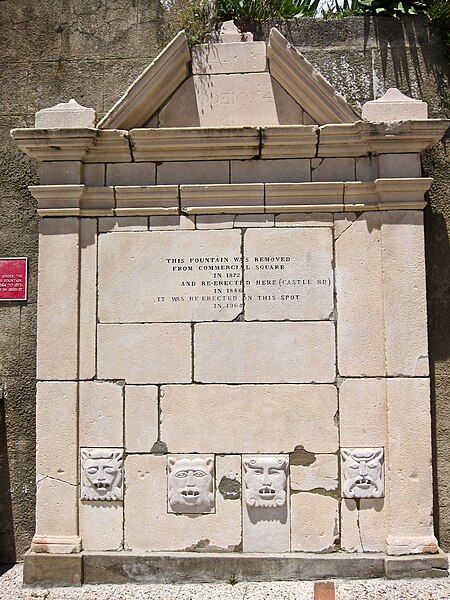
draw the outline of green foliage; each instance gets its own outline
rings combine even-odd
[[[447,54],[450,58],[450,4],[449,0],[425,0],[427,8],[430,25],[439,31],[443,37],[445,42]]]
[[[290,19],[305,16],[315,16],[319,2],[319,0],[218,0],[217,7],[217,15],[220,21],[224,21],[233,19],[240,31],[258,31],[265,22],[282,19]]]
[[[238,582],[237,577],[236,579],[235,575],[231,575],[228,580],[228,583],[233,586],[237,584]]]
[[[384,15],[388,16],[397,17],[404,15],[416,15],[421,13],[423,14],[427,12],[426,4],[420,0],[359,0],[362,14]]]
[[[359,15],[363,14],[363,10],[360,4],[359,0],[344,0],[341,5],[338,0],[330,0],[330,2],[323,8],[320,16],[324,19],[337,18],[342,18],[350,16]]]
[[[204,42],[206,35],[211,32],[217,22],[217,16],[214,3],[209,0],[182,0],[178,4],[178,15],[175,26],[175,30],[184,29],[190,46]]]

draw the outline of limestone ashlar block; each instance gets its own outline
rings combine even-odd
[[[159,128],[183,127],[254,126],[264,126],[302,123],[303,111],[291,95],[267,72],[258,73],[203,75],[194,75],[188,78],[159,112]]]
[[[172,322],[206,320],[232,320],[241,312],[242,288],[241,231],[181,231],[163,231],[115,233],[99,237],[99,317],[101,322]],[[215,279],[214,275],[219,275],[224,278]],[[224,279],[231,274],[232,279]],[[228,299],[236,299],[231,303]]]
[[[98,377],[102,379],[122,379],[131,384],[154,383],[183,383],[191,380],[191,333],[189,324],[99,324],[97,331],[98,340],[97,347],[97,363]]]
[[[116,201],[115,216],[122,216],[165,215],[172,214],[178,214],[179,210],[178,191],[178,186],[115,186]]]
[[[379,177],[379,173],[378,156],[363,156],[355,159],[356,176],[356,181],[368,182],[375,181]]]
[[[60,219],[41,219],[39,225],[39,268],[37,334],[37,378],[41,380],[75,380],[78,376],[78,305],[79,285],[78,281],[79,263],[79,220],[75,218],[62,218]]]
[[[162,230],[160,231],[183,230],[195,230],[195,217],[189,217],[182,215],[169,215],[167,216],[153,216],[149,218],[149,227],[150,231],[155,231]]]
[[[196,225],[196,229],[200,230],[215,229],[232,229],[237,215],[229,214],[205,214],[207,215],[202,215],[192,216],[195,220]],[[266,215],[263,214],[259,215],[253,215],[263,217]]]
[[[157,167],[157,181],[158,185],[176,184],[222,184],[229,183],[229,172],[230,168],[229,161],[218,161],[179,161],[181,162],[172,161],[164,162]]]
[[[80,532],[84,551],[93,551],[98,552],[123,550],[123,503],[114,501],[112,502],[100,502],[80,501],[79,510]]]
[[[334,454],[314,454],[306,464],[297,463],[291,459],[290,468],[290,486],[292,491],[311,491],[316,490],[333,491],[337,489],[338,485],[338,457]]]
[[[333,213],[318,213],[283,213],[275,215],[275,227],[333,227]]]
[[[95,117],[95,109],[82,106],[74,99],[72,99],[67,102],[60,103],[48,108],[41,109],[35,113],[35,128],[49,129],[84,128],[82,127],[90,128],[94,127]]]
[[[93,187],[87,188],[82,185],[69,185],[64,184],[56,185],[29,186],[29,190],[38,201],[38,215],[42,217],[47,216],[47,217],[84,216],[91,217],[112,215],[114,207],[114,192],[112,187]]]
[[[250,214],[246,215],[236,215],[233,220],[233,228],[262,228],[273,227],[275,224],[275,215],[265,214]]]
[[[337,399],[336,388],[331,385],[200,385],[178,386],[163,386],[161,400],[161,438],[167,445],[170,452],[179,453],[199,452],[204,453],[290,453],[299,445],[312,452],[329,453],[336,452],[338,447],[338,430],[334,419],[337,409]],[[317,414],[321,414],[321,434],[317,436]]]
[[[379,178],[395,178],[399,177],[410,178],[420,178],[422,173],[420,154],[383,154],[378,157],[379,167]]]
[[[265,211],[278,213],[287,212],[338,212],[343,210],[343,200],[344,184],[341,182],[306,182],[304,183],[269,183],[265,184]]]
[[[281,229],[277,228],[269,231],[255,230],[246,231],[244,236],[245,280],[245,320],[327,320],[333,312],[334,302],[333,270],[332,266],[333,254],[331,228],[303,228]]]
[[[385,372],[385,342],[382,324],[384,319],[383,310],[383,281],[380,213],[363,213],[357,220],[352,222],[335,241],[337,309],[338,313],[337,332],[338,372],[342,377],[361,376],[383,376]]]
[[[206,383],[326,383],[333,382],[335,377],[335,343],[334,324],[330,322],[235,322],[231,323],[202,323],[195,325],[194,336],[194,381]]]
[[[311,160],[311,166],[312,172],[311,177],[312,181],[322,182],[339,181],[351,181],[355,179],[355,158],[316,158]]]
[[[386,452],[386,481],[389,498],[389,509],[390,517],[389,534],[387,540],[388,554],[397,555],[407,554],[434,553],[438,551],[437,541],[433,532],[433,496],[430,403],[430,386],[428,378],[407,378],[396,377],[387,380],[388,426],[388,446]]]
[[[150,452],[154,444],[158,439],[159,420],[158,409],[158,390],[156,386],[126,386],[125,391],[125,446],[127,453],[134,452]]]
[[[261,159],[292,158],[310,158],[316,156],[318,137],[318,130],[317,126],[309,125],[286,125],[282,126],[276,126],[266,127],[261,129]]]
[[[74,129],[15,129],[11,130],[11,136],[25,154],[39,161],[83,161],[96,135],[96,130],[92,128],[78,128]]]
[[[84,164],[84,177],[83,181],[86,186],[97,187],[105,185],[106,181],[106,165],[103,163],[94,163],[90,164]]]
[[[427,376],[429,371],[428,360],[426,296],[423,213],[419,211],[390,211],[382,214],[381,229],[383,260],[384,294],[384,318],[386,342],[386,368],[388,376]]]
[[[79,312],[79,379],[90,379],[95,376],[96,368],[96,334],[97,290],[97,220],[82,218],[80,222],[80,285]]]
[[[135,129],[130,132],[131,140],[133,144],[133,156],[136,161],[183,161],[188,157],[193,161],[241,159],[250,159],[259,155],[260,134],[257,127],[219,127],[215,128],[189,127],[187,128],[155,128]]]
[[[112,187],[105,186],[107,187],[94,187],[86,188],[80,202],[80,216],[92,217],[99,216],[112,216],[114,213],[114,207],[115,203],[114,198],[114,191]]]
[[[99,225],[98,224],[99,233],[119,232],[136,231],[147,231],[148,227],[148,217],[106,217],[98,219]]]
[[[77,445],[77,384],[73,382],[41,382],[37,382],[36,413],[36,429],[37,435],[36,460],[37,482],[42,481],[47,478],[53,479],[65,484],[69,491],[77,485],[78,479],[77,456],[78,452]],[[64,422],[64,427],[60,426]]]
[[[41,163],[40,168],[40,185],[54,184],[80,184],[82,180],[82,170],[83,164],[79,161],[54,161],[50,162],[46,161]]]
[[[167,457],[151,455],[133,455],[127,457],[126,472],[125,523],[125,542],[128,549],[135,551],[199,551],[234,552],[239,548],[242,541],[241,528],[241,491],[240,456],[217,456],[215,470],[218,487],[216,491],[216,513],[194,515],[167,513],[167,475],[166,471]],[[219,484],[225,478],[230,478],[230,474],[238,484],[235,488],[239,493],[231,496],[220,491],[223,487]]]
[[[346,379],[339,385],[339,396],[340,442],[342,447],[385,447],[387,442],[386,393],[385,379],[359,378],[357,379]]]
[[[334,497],[304,492],[291,494],[291,551],[296,552],[320,552],[333,551],[339,536],[339,509],[338,502]]]
[[[309,159],[269,159],[266,160],[231,161],[231,183],[254,183],[260,182],[264,183],[273,182],[303,182],[311,180],[311,168]]]
[[[303,55],[298,52],[276,28],[270,30],[269,43],[267,50],[267,57],[269,61],[269,70],[272,75],[317,123],[322,124],[327,123],[354,122],[361,119],[347,102],[319,72],[313,66]]]
[[[378,499],[360,499],[358,502],[353,499],[343,499],[341,503],[341,549],[348,552],[386,552],[386,539],[389,524],[387,502],[383,497]]]
[[[121,447],[123,443],[123,397],[122,386],[108,382],[86,381],[79,384],[79,442],[81,447]]]
[[[387,179],[377,179],[375,182],[377,193],[380,198],[379,206],[380,210],[388,210],[393,211],[405,209],[423,209],[426,203],[424,195],[428,190],[433,182],[433,178],[408,178]]]
[[[191,53],[192,57],[192,71],[194,75],[207,74],[222,74],[262,72],[266,70],[266,47],[265,42],[249,42],[245,43],[239,42],[212,44],[201,44],[193,46]]]
[[[191,57],[186,37],[182,30],[173,39],[131,85],[124,94],[108,112],[98,124],[98,127],[103,129],[112,127],[128,129],[141,125],[146,122],[177,88],[188,75],[188,67]]]
[[[83,159],[85,163],[97,163],[101,162],[108,163],[123,163],[132,161],[132,157],[128,131],[117,129],[110,129],[108,130],[97,130],[93,143],[89,147],[87,153]]]
[[[128,163],[111,163],[106,166],[106,184],[113,186],[145,186],[154,185],[156,182],[156,167],[154,163]]]
[[[264,213],[264,185],[260,183],[254,184],[194,185],[184,185],[180,186],[181,201],[181,207],[182,211],[188,214],[214,214],[233,213],[237,214],[248,213]]]

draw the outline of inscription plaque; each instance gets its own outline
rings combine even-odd
[[[231,321],[242,315],[247,320],[322,320],[331,318],[333,310],[333,284],[331,231],[326,228],[267,230],[250,229],[242,233],[237,230],[108,233],[99,237],[99,313],[101,322],[174,322]]]
[[[5,258],[0,258],[0,301],[23,301],[27,300],[27,257],[7,257]]]

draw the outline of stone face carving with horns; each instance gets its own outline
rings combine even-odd
[[[341,448],[341,454],[343,469],[343,498],[380,498],[384,496],[384,448]]]
[[[168,497],[170,510],[173,512],[188,513],[194,513],[211,512],[214,505],[214,481],[213,477],[214,463],[214,457],[200,457],[192,456],[179,458],[175,457],[168,457]]]
[[[123,474],[123,451],[118,449],[98,448],[94,449],[81,449],[81,480],[82,484],[81,495],[81,500],[100,501],[118,501],[122,500],[123,494],[122,490]]]
[[[253,507],[282,507],[286,502],[287,468],[288,462],[287,457],[276,455],[268,456],[260,455],[246,457],[243,459],[245,488],[245,500],[248,506]]]

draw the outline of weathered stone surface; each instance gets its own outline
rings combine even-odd
[[[334,418],[337,408],[336,389],[330,385],[321,386],[307,385],[244,385],[238,386],[216,385],[192,385],[188,386],[163,386],[161,401],[161,439],[167,444],[169,452],[180,453],[200,452],[205,453],[268,453],[291,452],[299,445],[311,452],[336,452],[338,446],[337,429]],[[321,436],[317,436],[317,414],[321,415]]]
[[[99,447],[104,446],[121,447],[123,443],[123,395],[121,386],[113,383],[105,382],[86,381],[79,384],[79,442],[81,447]]]
[[[311,172],[311,181],[323,182],[328,181],[351,181],[355,180],[355,160],[352,158],[327,158],[321,159],[311,159],[312,174]]]
[[[396,557],[385,557],[385,563],[386,577],[389,579],[412,578],[421,578],[428,577],[432,578],[448,576],[448,557],[444,553],[440,552],[435,555],[408,556]]]
[[[148,228],[148,217],[104,217],[99,219],[99,232],[102,233],[126,231],[146,231]]]
[[[334,293],[332,264],[333,256],[331,229],[316,228],[275,229],[270,231],[255,230],[247,231],[244,236],[245,280],[245,319],[252,320],[327,320],[332,315],[334,307]]]
[[[77,384],[73,382],[39,382],[37,386],[36,409],[36,425],[37,433],[36,460],[37,478],[38,482],[47,478],[58,480],[72,486],[76,486],[78,480],[77,453],[78,453],[76,440],[77,434]],[[64,427],[60,426],[64,422]]]
[[[387,438],[386,395],[386,385],[384,379],[346,379],[339,385],[339,409],[340,431],[340,442],[342,447],[382,447],[386,445]]]
[[[98,377],[105,379],[123,379],[129,384],[177,382],[188,382],[191,378],[191,334],[189,324],[98,324]]]
[[[139,163],[115,163],[107,164],[106,169],[106,185],[117,185],[121,186],[136,185],[148,186],[156,184],[156,167],[154,163],[137,162]]]
[[[284,213],[276,215],[275,220],[275,226],[280,227],[333,227],[333,213]]]
[[[154,231],[155,230],[173,230],[184,229],[191,230],[195,229],[195,217],[189,217],[182,215],[168,215],[166,216],[153,216],[149,217],[149,222],[150,224],[149,229]]]
[[[229,183],[229,169],[230,171],[229,161],[203,161],[181,162],[172,161],[168,162],[164,162],[157,167],[157,181],[158,185],[169,184],[188,184]]]
[[[88,551],[108,551],[121,550],[123,546],[123,505],[119,502],[94,502],[82,501],[79,506],[80,534],[83,545],[83,550]]]
[[[155,386],[125,386],[125,446],[127,453],[134,452],[150,452],[154,444],[158,438],[158,388]]]
[[[378,157],[379,167],[379,177],[384,178],[392,178],[396,177],[415,178],[421,177],[422,172],[420,154],[382,154]]]
[[[257,126],[301,123],[303,112],[301,108],[268,73],[249,73],[245,74],[219,75],[195,75],[187,79],[159,113],[159,127],[190,127],[201,126],[205,127],[224,126]]]
[[[350,552],[386,552],[386,538],[388,531],[388,508],[385,499],[380,498],[378,499],[360,499],[358,502],[353,499],[343,499],[341,502],[341,546],[343,550]]]
[[[236,216],[237,215],[232,215],[214,214],[210,215],[208,214],[206,215],[197,215],[195,218],[196,224],[196,228],[200,230],[203,229],[232,229]]]
[[[385,94],[380,98],[366,102],[362,107],[362,115],[364,119],[374,122],[386,122],[428,119],[428,112],[426,103],[407,96],[403,94],[396,88],[389,88]]]
[[[245,43],[239,42],[212,44],[201,44],[193,46],[192,51],[192,71],[194,75],[209,74],[221,74],[244,73],[262,72],[266,70],[266,46],[264,42],[249,42]]]
[[[82,106],[72,99],[67,102],[59,103],[52,107],[39,110],[35,115],[35,127],[43,129],[58,128],[94,128],[95,114],[95,109]]]
[[[433,532],[433,500],[430,422],[430,395],[428,378],[397,378],[387,379],[388,433],[386,483],[389,505],[390,520],[387,547],[388,554],[395,555],[425,553],[435,553],[438,549],[437,542]]]
[[[356,181],[374,181],[379,177],[378,156],[371,156],[369,157],[359,157],[355,159],[356,171]],[[400,158],[401,158],[401,155],[395,155]]]
[[[77,508],[79,491],[78,486],[59,479],[55,479],[45,476],[41,479],[37,475],[36,490],[36,533],[33,539],[33,546],[42,551],[51,553],[58,552],[57,545],[61,546],[60,553],[71,553],[75,551],[68,540],[78,538],[78,512]],[[66,544],[61,542],[60,544],[55,543],[59,537],[67,541],[67,547],[63,548]],[[47,544],[45,538],[49,538]]]
[[[337,489],[338,485],[338,459],[336,455],[332,454],[317,454],[312,457],[314,460],[309,464],[304,465],[295,463],[291,459],[290,468],[290,481],[291,489],[295,491],[310,491],[318,489],[329,491],[333,491]]]
[[[168,512],[179,514],[207,514],[215,512],[215,478],[214,467],[215,459],[213,455],[186,454],[176,455],[167,455],[167,492]]]
[[[311,168],[309,159],[278,159],[272,160],[267,160],[231,161],[231,183],[278,182],[302,182],[311,180]]]
[[[384,295],[384,317],[386,341],[386,368],[388,376],[426,376],[429,372],[428,357],[424,244],[423,215],[421,211],[390,211],[382,214],[381,224],[383,263]]]
[[[37,377],[41,379],[69,380],[77,378],[78,344],[78,311],[79,223],[77,218],[62,218],[60,219],[44,219],[40,220],[39,269],[38,320]]]
[[[261,182],[255,184],[237,184],[181,185],[180,190],[182,211],[189,214],[204,214],[208,215],[231,213],[239,214],[254,213],[264,213],[264,186]]]
[[[247,215],[236,215],[233,223],[233,227],[237,228],[258,227],[274,227],[275,216],[270,214],[249,214]]]
[[[332,497],[304,492],[291,494],[291,550],[299,552],[321,552],[333,550],[335,542],[339,535],[339,520],[338,501]]]
[[[231,320],[241,313],[242,285],[241,237],[239,231],[209,232],[173,231],[156,231],[144,233],[124,233],[101,236],[99,243],[99,317],[102,322],[149,322]]]
[[[82,170],[83,164],[79,161],[57,161],[53,162],[42,162],[40,169],[40,185],[53,184],[79,184],[82,180]]]
[[[381,232],[381,219],[377,213],[364,213],[343,232],[335,243],[336,277],[337,307],[338,311],[337,332],[338,370],[341,376],[379,376],[385,374],[384,337],[383,328],[379,325],[383,323],[383,286]]]
[[[102,163],[94,163],[90,164],[84,164],[84,184],[87,186],[91,186],[95,187],[102,186],[106,184],[106,164]]]
[[[167,512],[167,493],[166,456],[142,455],[134,455],[127,458],[126,482],[127,486],[127,498],[125,504],[125,542],[127,547],[135,552],[144,551],[176,550],[193,551],[226,551],[233,552],[241,543],[241,504],[239,499],[226,499],[216,489],[216,513],[189,515],[181,515]],[[222,478],[231,472],[240,479],[240,456],[221,456],[216,458],[216,480],[220,482]]]
[[[96,219],[85,219],[80,219],[80,231],[79,235],[80,251],[80,276],[79,284],[80,288],[79,307],[79,379],[85,379],[94,378],[96,371],[96,323],[97,301],[97,223]]]
[[[36,585],[44,587],[50,587],[54,585],[63,586],[80,586],[82,583],[82,554],[62,554],[62,555],[35,553],[28,551],[24,558],[23,582],[25,586],[32,586]]]
[[[325,383],[334,381],[335,370],[334,324],[326,322],[303,322],[251,323],[238,322],[234,323],[199,324],[195,326],[194,337],[194,377],[196,381],[207,383]]]

